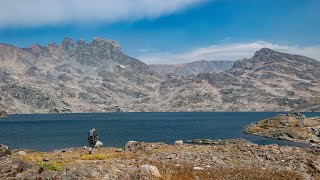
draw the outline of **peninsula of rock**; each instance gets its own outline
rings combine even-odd
[[[294,113],[280,114],[275,116],[271,118],[265,119],[255,123],[253,123],[246,127],[244,131],[245,133],[257,135],[267,137],[293,141],[311,144],[319,145],[320,141],[320,117],[314,117],[306,118],[303,114],[292,112]]]

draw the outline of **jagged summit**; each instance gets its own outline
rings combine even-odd
[[[109,39],[103,39],[99,37],[94,37],[93,41],[101,42],[104,43],[105,42],[119,48],[121,48],[120,44],[117,42],[113,40]]]
[[[65,44],[72,43],[72,39],[68,37],[65,37],[63,41],[62,40],[62,44]]]
[[[251,59],[265,60],[268,57],[274,55],[284,54],[285,53],[281,53],[277,51],[267,48],[263,48],[258,51],[256,51],[254,55]]]
[[[86,43],[83,39],[78,40],[75,44],[72,39],[68,37],[67,37],[62,41],[61,46],[64,48],[69,46],[82,45],[101,45],[105,44],[113,46],[113,47],[121,49],[121,47],[118,42],[115,41],[110,39],[105,39],[98,37],[94,37],[92,41],[90,43]]]
[[[276,52],[278,52],[269,48],[263,48],[261,49],[255,53],[262,54],[270,54]]]

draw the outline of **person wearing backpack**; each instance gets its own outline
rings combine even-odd
[[[93,150],[94,149],[96,144],[98,140],[98,136],[95,129],[94,128],[90,130],[88,134],[89,151],[89,154],[91,154]]]

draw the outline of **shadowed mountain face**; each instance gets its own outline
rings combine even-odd
[[[229,69],[233,66],[234,62],[232,61],[212,61],[200,60],[202,61],[197,61],[183,64],[167,65],[149,65],[149,67],[160,74],[164,75],[166,74],[170,74],[178,76],[182,76],[197,75],[201,73],[217,73],[225,71]]]
[[[291,110],[304,111],[320,111],[320,62],[306,57],[286,54],[266,49],[259,50],[251,59],[236,61],[231,69],[220,73],[201,73],[197,75],[185,77],[160,76],[144,63],[123,53],[119,45],[114,41],[95,38],[92,42],[88,43],[81,41],[74,42],[70,39],[66,38],[61,45],[52,44],[45,46],[36,45],[30,48],[18,48],[10,45],[0,44],[0,109],[4,110],[9,113],[46,113],[69,112],[100,112],[129,111],[287,111]]]

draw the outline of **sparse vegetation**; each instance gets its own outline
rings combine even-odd
[[[100,154],[89,154],[87,155],[83,155],[79,158],[82,160],[104,160],[108,157],[106,155]]]

